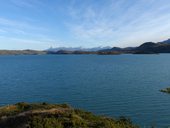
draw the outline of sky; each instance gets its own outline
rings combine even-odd
[[[50,47],[83,47],[88,48],[101,46],[102,47],[107,46],[126,47],[133,46],[137,46],[145,42],[151,41],[158,42],[170,38],[170,0],[0,0],[0,49],[29,49],[42,50],[46,49]]]

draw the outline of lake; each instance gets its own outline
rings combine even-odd
[[[159,92],[159,90],[170,86],[170,54],[148,55],[135,55],[126,54],[122,55],[42,55],[0,56],[0,105],[5,105],[23,101],[26,102],[39,102],[62,103],[68,103],[74,107],[83,109],[102,115],[113,117],[125,116],[131,118],[134,122],[143,126],[153,125],[161,127],[170,125],[170,95]]]

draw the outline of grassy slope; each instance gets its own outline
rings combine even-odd
[[[124,117],[117,119],[113,119],[105,117],[93,115],[92,113],[83,111],[82,110],[74,109],[71,107],[65,104],[58,105],[56,104],[52,104],[42,103],[36,104],[20,103],[16,103],[18,104],[1,107],[0,108],[0,128],[137,128],[137,126],[133,125],[131,121],[128,119],[122,118]]]

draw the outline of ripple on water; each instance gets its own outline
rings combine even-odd
[[[40,56],[8,56],[0,57],[0,105],[4,105],[22,101],[33,102],[47,101],[53,103],[68,103],[78,108],[86,109],[95,113],[113,117],[126,116],[131,118],[136,123],[142,124],[140,126],[155,124],[159,126],[168,126],[170,121],[169,115],[170,117],[170,96],[159,92],[159,90],[166,87],[170,82],[169,75],[170,77],[170,63],[169,54],[161,54],[159,55],[130,55],[110,56],[78,55],[76,56],[72,55],[62,56],[64,55],[53,56],[49,55],[49,56],[44,55]]]

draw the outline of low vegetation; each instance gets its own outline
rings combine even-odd
[[[18,104],[1,107],[0,108],[0,128],[138,128],[138,126],[134,125],[130,120],[123,117],[121,117],[118,119],[114,119],[101,116],[99,116],[92,114],[92,113],[77,109],[73,109],[73,108],[66,104],[60,104],[62,105],[43,103],[36,104],[20,103],[16,103]]]
[[[170,94],[170,88],[167,88],[160,90],[161,92],[168,93]]]

